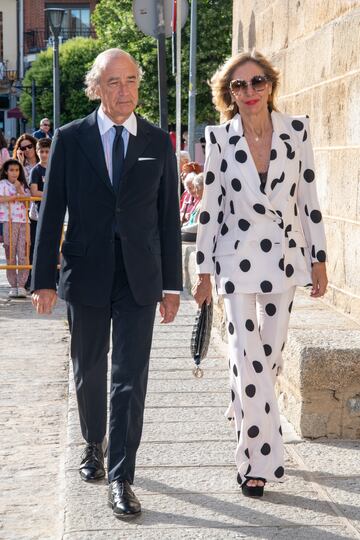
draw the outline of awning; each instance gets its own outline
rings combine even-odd
[[[13,108],[8,110],[7,113],[7,118],[23,119],[24,117],[19,107],[15,107]]]

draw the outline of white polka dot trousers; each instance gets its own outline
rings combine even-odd
[[[293,287],[280,294],[238,294],[223,295],[228,324],[229,364],[231,395],[231,402],[226,415],[234,418],[237,437],[237,445],[235,457],[240,483],[247,477],[259,477],[271,482],[283,482],[284,470],[284,458],[282,434],[278,405],[274,388],[276,378],[283,366],[282,355],[286,340],[291,309],[296,287]]]

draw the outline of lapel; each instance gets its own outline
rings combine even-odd
[[[104,152],[100,134],[97,122],[97,109],[82,121],[78,128],[78,139],[80,146],[100,178],[111,191],[114,195],[114,191],[109,176],[106,164]]]
[[[287,172],[287,164],[295,158],[297,143],[294,139],[290,127],[286,123],[282,114],[273,110],[271,114],[273,128],[272,147],[268,172],[268,177],[265,189],[265,193],[271,201],[282,191],[284,187],[288,185],[291,180],[290,176]]]
[[[137,132],[136,136],[129,134],[129,140],[124,164],[124,168],[122,174],[124,180],[126,175],[135,164],[140,156],[142,155],[145,149],[150,142],[149,127],[147,123],[136,114],[137,126]],[[123,182],[121,180],[121,185]]]
[[[273,212],[273,209],[268,197],[265,193],[260,190],[260,178],[244,134],[241,118],[239,114],[236,114],[230,122],[229,135],[229,144],[233,149],[233,161],[236,165],[236,169],[240,171],[242,179],[242,181],[248,190],[252,192],[255,201],[265,206]]]

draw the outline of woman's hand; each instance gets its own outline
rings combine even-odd
[[[24,152],[20,149],[18,149],[17,152],[17,158],[19,162],[23,165],[24,165]]]
[[[325,263],[316,262],[318,263],[313,263],[312,272],[312,289],[310,295],[314,298],[322,297],[326,293],[326,289],[328,282]]]
[[[199,274],[196,282],[192,289],[192,293],[199,307],[201,307],[205,301],[208,306],[210,304],[212,296],[212,286],[210,276],[210,274]]]

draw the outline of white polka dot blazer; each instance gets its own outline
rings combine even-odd
[[[271,112],[273,127],[272,146],[266,186],[262,185],[243,132],[241,118],[239,114],[226,123],[218,126],[207,126],[205,134],[206,140],[205,187],[199,219],[197,246],[197,272],[215,274],[216,285],[219,294],[266,292],[280,293],[295,285],[311,285],[311,262],[324,262],[326,258],[326,241],[316,188],[313,152],[310,138],[308,117],[293,117],[277,112]]]

